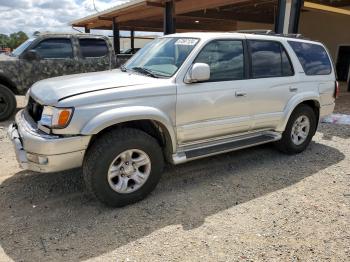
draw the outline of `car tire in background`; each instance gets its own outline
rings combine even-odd
[[[1,84],[0,85],[0,121],[4,121],[8,119],[14,114],[17,107],[16,97],[15,96],[13,92],[7,87]]]
[[[295,154],[300,153],[305,150],[311,141],[315,133],[317,125],[317,119],[314,110],[310,106],[302,104],[297,107],[292,113],[289,119],[285,130],[282,135],[282,139],[276,142],[275,143],[276,147],[281,151],[287,154]]]
[[[91,192],[101,201],[109,206],[115,207],[119,207],[134,203],[143,199],[155,188],[160,179],[164,164],[164,160],[162,150],[156,139],[141,130],[130,128],[118,128],[107,132],[98,137],[88,149],[84,158],[83,169],[84,178],[87,189]]]

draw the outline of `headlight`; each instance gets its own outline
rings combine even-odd
[[[58,129],[65,128],[69,123],[72,117],[73,113],[73,108],[57,108],[49,106],[44,106],[41,118],[39,124],[46,127]]]

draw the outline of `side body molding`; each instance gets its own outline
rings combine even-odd
[[[300,104],[306,101],[314,101],[318,103],[319,105],[320,101],[320,97],[318,93],[311,91],[309,92],[304,92],[296,95],[291,98],[285,108],[284,107],[283,115],[282,119],[279,125],[277,126],[276,131],[284,132],[282,131],[284,131],[290,117],[295,108]]]
[[[171,139],[172,147],[175,152],[176,148],[176,137],[172,122],[169,117],[161,111],[155,108],[147,106],[132,106],[130,107],[124,107],[108,110],[96,116],[89,121],[81,130],[81,134],[86,135],[91,135],[96,134],[108,127],[117,124],[130,121],[141,120],[152,120],[157,122],[161,124],[166,128],[169,135]]]

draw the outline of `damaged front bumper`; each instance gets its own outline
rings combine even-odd
[[[82,166],[83,159],[90,140],[91,136],[84,136],[80,135],[76,136],[65,136],[49,135],[37,129],[35,123],[32,122],[31,119],[23,109],[17,113],[14,123],[9,126],[8,135],[14,146],[18,162],[22,168],[38,172],[54,172],[66,170]]]

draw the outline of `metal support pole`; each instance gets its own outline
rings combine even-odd
[[[297,34],[298,33],[301,10],[301,9],[304,3],[304,0],[293,0],[292,4],[290,20],[289,27],[289,33]]]
[[[276,17],[275,26],[275,33],[282,34],[283,32],[284,23],[285,19],[286,5],[287,0],[278,0],[278,4]]]
[[[131,45],[132,53],[134,53],[135,46],[134,45],[134,38],[135,40],[134,35],[134,30],[131,30],[130,33],[130,41]]]
[[[113,39],[114,49],[116,54],[120,54],[120,33],[119,26],[116,20],[116,18],[113,18],[112,25],[113,35]]]
[[[90,33],[90,27],[89,29],[86,25],[85,27],[85,33]]]
[[[275,32],[280,34],[297,33],[298,31],[300,17],[301,9],[303,5],[304,0],[278,0],[278,6],[275,24]]]
[[[165,2],[164,15],[164,33],[165,35],[174,33],[176,32],[176,28],[175,9],[175,4],[174,0],[169,1]]]
[[[349,67],[347,77],[347,91],[350,92],[350,64]]]

